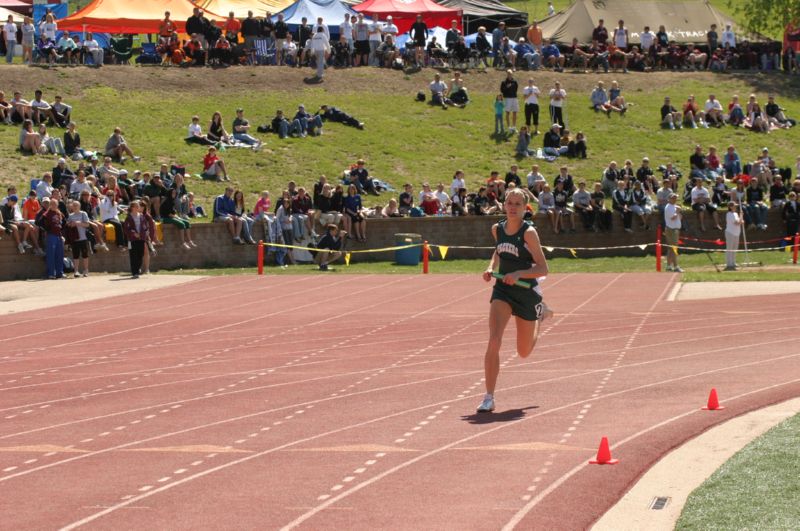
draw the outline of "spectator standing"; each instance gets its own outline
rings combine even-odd
[[[368,60],[370,66],[379,66],[380,64],[377,54],[377,50],[383,39],[382,34],[383,26],[377,13],[373,18],[373,22],[369,24],[368,31],[369,55]]]
[[[726,250],[726,271],[733,271],[737,270],[736,257],[736,252],[738,249],[741,232],[741,228],[744,222],[737,211],[737,204],[732,201],[728,203],[728,210],[726,216],[725,232]]]
[[[592,41],[601,45],[604,46],[607,44],[608,38],[608,31],[604,24],[604,20],[599,18],[597,27],[593,29],[592,36]]]
[[[518,84],[513,75],[512,70],[507,70],[505,79],[501,82],[500,91],[503,97],[505,114],[505,123],[508,128],[510,133],[516,132],[516,126],[517,114],[519,110],[518,97]]]
[[[69,237],[68,242],[72,250],[73,261],[75,259],[74,270],[74,278],[80,278],[81,263],[83,263],[83,276],[88,276],[89,272],[89,244],[86,229],[90,227],[90,223],[87,213],[81,210],[79,201],[70,201],[68,207],[70,212],[66,224]]]
[[[46,266],[48,279],[64,278],[64,246],[62,236],[62,229],[64,220],[64,216],[59,209],[59,201],[55,198],[50,200],[47,211],[41,216],[41,224],[46,232]]]
[[[283,13],[278,13],[277,18],[274,24],[273,33],[275,41],[276,59],[276,64],[280,66],[284,64],[284,56],[283,54],[284,44],[289,33],[289,25],[285,22]]]
[[[315,57],[316,67],[316,77],[318,80],[322,80],[324,75],[324,70],[326,62],[331,50],[329,42],[325,34],[323,26],[319,26],[311,41],[310,48]]]
[[[141,205],[139,201],[133,201],[129,206],[128,215],[123,225],[125,232],[126,239],[128,240],[129,258],[132,279],[138,279],[141,271],[142,264],[145,251],[145,246],[151,239],[149,226],[145,217],[141,211]]]
[[[523,90],[523,95],[525,99],[525,116],[526,124],[530,130],[533,124],[533,130],[532,135],[538,135],[539,133],[538,127],[539,119],[539,103],[538,99],[541,93],[539,89],[534,83],[534,79],[529,77],[528,83]]]
[[[259,37],[261,30],[261,26],[258,20],[254,16],[253,11],[249,9],[248,16],[241,22],[241,33],[244,40],[244,46],[248,53],[253,54],[255,51],[255,40]]]
[[[355,38],[355,43],[356,53],[354,62],[355,66],[368,66],[371,56],[371,47],[369,39],[370,35],[370,26],[364,19],[363,14],[359,14],[356,22],[354,26]]]
[[[361,198],[355,185],[349,184],[347,196],[344,199],[344,208],[346,219],[349,219],[349,225],[355,238],[360,242],[366,242],[366,221],[361,211],[362,207]]]
[[[558,124],[561,128],[565,128],[564,111],[567,95],[566,91],[561,88],[560,82],[556,81],[554,85],[554,88],[549,91],[550,103],[550,113],[551,123]]]
[[[31,18],[26,16],[23,20],[23,23],[21,27],[22,35],[22,59],[24,64],[30,65],[33,61],[33,49],[35,41],[35,33],[36,29]]]
[[[502,20],[492,32],[493,67],[496,67],[502,63],[501,45],[505,37],[506,39],[506,28],[505,24]]]
[[[668,247],[667,262],[667,266],[666,270],[680,273],[684,271],[678,266],[677,253],[677,248],[681,226],[682,215],[680,206],[677,202],[678,196],[674,192],[670,196],[664,212],[666,229],[665,230],[665,239]]]
[[[787,201],[783,204],[782,215],[786,225],[786,233],[787,237],[794,238],[800,228],[800,203],[798,203],[798,197],[796,191],[790,191],[787,197]]]
[[[722,33],[722,40],[721,44],[723,48],[736,49],[736,41],[735,34],[732,29],[730,24],[726,24],[726,29]]]
[[[8,64],[12,64],[17,40],[17,26],[13,19],[13,15],[9,15],[6,22],[2,27],[3,36],[6,47],[6,61]]]

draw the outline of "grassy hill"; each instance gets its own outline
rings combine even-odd
[[[191,173],[199,173],[204,149],[183,142],[191,116],[199,113],[205,130],[213,110],[221,111],[229,128],[236,107],[243,106],[252,124],[266,123],[279,107],[292,114],[300,102],[313,111],[322,103],[339,106],[366,123],[364,132],[337,124],[326,125],[323,137],[279,140],[276,135],[264,135],[264,151],[229,150],[223,154],[235,184],[248,194],[250,206],[261,189],[279,192],[289,179],[308,186],[322,174],[334,179],[357,158],[364,157],[372,173],[399,188],[403,183],[450,182],[455,169],[464,169],[470,188],[475,188],[495,169],[504,173],[512,163],[519,163],[526,174],[534,160],[514,159],[515,140],[494,139],[492,102],[504,73],[494,70],[464,74],[473,102],[465,108],[444,110],[413,101],[417,90],[425,90],[435,71],[428,69],[414,74],[369,68],[329,71],[323,84],[306,83],[309,69],[274,68],[187,69],[154,67],[108,66],[98,70],[79,67],[49,69],[5,66],[2,88],[8,96],[17,89],[30,98],[35,88],[42,88],[48,101],[58,92],[71,104],[86,148],[102,148],[113,127],[119,125],[144,161],[127,165],[128,169],[157,170],[160,162],[185,164]],[[750,73],[715,75],[707,73],[593,74],[538,72],[533,74],[540,89],[547,90],[558,78],[570,95],[567,108],[568,126],[574,131],[583,130],[589,141],[589,159],[565,160],[574,176],[594,181],[610,160],[640,159],[648,155],[655,165],[673,161],[685,169],[694,144],[736,145],[744,160],[752,158],[766,145],[782,166],[793,166],[800,142],[800,128],[763,135],[730,128],[705,130],[663,131],[658,126],[658,109],[667,94],[677,103],[691,92],[704,102],[710,90],[725,104],[734,92],[744,97],[754,91],[762,101],[770,91],[793,117],[800,117],[800,79]],[[23,156],[16,150],[19,128],[0,125],[0,184],[22,184],[55,166],[55,157]],[[632,108],[625,117],[599,115],[589,109],[588,94],[598,79],[619,81]],[[192,180],[188,185],[207,206],[223,187],[219,184]],[[550,180],[557,174],[557,164],[539,163]],[[519,72],[517,78],[523,87],[529,73]],[[547,126],[548,118],[542,115],[540,130]]]

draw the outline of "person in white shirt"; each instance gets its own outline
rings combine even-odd
[[[118,216],[118,204],[116,200],[116,190],[111,187],[106,187],[103,198],[100,202],[99,207],[100,219],[103,224],[109,224],[113,226],[116,243],[121,252],[126,250],[126,242],[122,225]]]
[[[527,187],[530,192],[536,197],[541,193],[546,183],[546,179],[540,172],[539,165],[533,165],[530,172],[527,176]]]
[[[35,97],[30,103],[32,110],[32,119],[35,124],[39,124],[51,120],[57,122],[53,109],[50,104],[42,99],[42,91],[37,89],[35,92]]]
[[[451,197],[458,193],[459,189],[466,188],[466,185],[464,177],[464,172],[461,170],[456,170],[451,183],[450,189],[450,193]]]
[[[721,44],[723,48],[727,45],[732,49],[734,49],[736,45],[735,35],[731,28],[729,23],[726,27],[725,31],[722,32],[722,37]]]
[[[45,198],[49,198],[51,195],[54,189],[52,185],[52,177],[50,173],[44,173],[42,180],[37,184],[36,189],[37,199],[41,202]]]
[[[704,103],[705,118],[706,122],[720,127],[724,126],[723,113],[723,108],[720,102],[716,99],[714,94],[710,94],[708,100]]]
[[[547,8],[547,12],[548,16],[552,16],[555,15],[555,9],[552,2],[548,2]]]
[[[668,247],[667,262],[667,271],[684,272],[678,265],[676,247],[678,244],[681,225],[681,207],[677,204],[678,194],[672,193],[669,197],[669,201],[664,210],[665,232],[665,239]]]
[[[645,26],[643,31],[640,35],[640,46],[642,53],[649,56],[654,50],[651,50],[655,42],[655,34],[651,31],[649,26]]]
[[[613,38],[614,43],[616,47],[623,51],[627,51],[629,42],[629,34],[627,28],[624,27],[624,21],[620,19],[618,23],[618,27],[614,29]]]
[[[196,115],[192,117],[192,121],[188,127],[188,135],[185,139],[187,143],[193,143],[203,145],[215,145],[214,141],[210,140],[207,136],[202,133],[202,129],[200,125],[200,117]]]
[[[13,20],[13,16],[9,15],[6,23],[2,27],[7,51],[6,56],[6,61],[9,65],[12,63],[17,42],[17,26]]]
[[[318,17],[316,23],[313,24],[313,28],[317,28],[322,27],[325,35],[329,42],[330,42],[330,32],[328,26],[324,23],[323,18],[324,17]]]
[[[41,24],[40,30],[45,36],[49,41],[56,42],[56,34],[58,30],[58,26],[52,13],[48,13],[46,17],[45,22]]]
[[[701,232],[705,232],[705,216],[706,212],[711,212],[717,229],[722,230],[720,225],[716,207],[711,201],[709,192],[703,185],[703,179],[699,177],[695,177],[695,186],[691,191],[691,206],[693,210],[697,212],[700,225]]]
[[[343,22],[339,26],[339,33],[344,36],[349,48],[351,57],[354,51],[354,26],[351,22],[351,19],[349,13],[345,13]]]
[[[321,80],[323,79],[325,64],[330,53],[330,47],[329,40],[326,36],[324,29],[324,27],[316,27],[316,31],[310,41],[310,51],[314,54],[316,63],[316,75],[317,79]]]
[[[284,42],[282,47],[283,51],[283,58],[285,62],[290,59],[289,63],[293,65],[297,63],[297,59],[298,49],[297,45],[293,40],[292,34],[288,33],[286,38]]]
[[[86,51],[91,55],[94,63],[98,67],[103,65],[104,61],[104,53],[103,49],[99,46],[98,42],[94,39],[92,33],[87,33],[85,40],[83,42],[83,46]]]
[[[566,91],[561,88],[560,82],[556,81],[554,88],[549,91],[550,103],[550,123],[558,123],[562,128],[566,126],[563,117],[563,109],[567,95]]]
[[[429,89],[431,93],[431,104],[441,106],[447,108],[446,96],[448,89],[447,84],[441,80],[440,76],[438,73],[434,75],[434,80],[429,85]]]
[[[383,33],[386,35],[392,35],[395,40],[399,32],[397,26],[393,22],[393,18],[391,15],[386,17],[386,23],[383,28]]]
[[[370,50],[369,55],[369,62],[370,66],[379,66],[380,64],[377,54],[377,49],[382,41],[382,31],[383,25],[379,20],[379,16],[375,15],[372,23],[368,25],[368,38]]]
[[[736,260],[736,250],[738,250],[741,231],[744,221],[737,210],[737,203],[732,201],[728,203],[728,211],[726,215],[725,231],[726,249],[726,271],[733,271],[737,269]]]
[[[446,213],[451,203],[450,197],[444,190],[445,187],[443,183],[437,184],[437,189],[434,195],[439,202],[442,210]]]
[[[523,95],[525,103],[524,109],[525,111],[525,118],[527,127],[531,130],[531,126],[533,123],[533,135],[538,135],[539,133],[538,127],[539,121],[539,105],[538,98],[541,92],[535,84],[533,78],[529,78],[528,83],[523,90]]]

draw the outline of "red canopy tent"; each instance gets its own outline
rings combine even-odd
[[[393,21],[400,33],[407,32],[411,27],[417,15],[421,14],[426,25],[430,28],[437,27],[450,28],[452,20],[457,20],[459,30],[462,25],[462,10],[442,6],[430,0],[367,0],[360,4],[353,6],[353,9],[371,17],[379,16],[383,21],[389,15],[393,16]]]
[[[160,24],[164,17],[165,11],[169,11],[171,20],[175,23],[180,33],[185,32],[185,22],[193,14],[193,10],[196,6],[188,0],[138,0],[134,2],[127,0],[93,0],[90,4],[70,16],[58,21],[58,29],[77,31],[87,30],[93,32],[127,34],[158,33]],[[224,21],[225,17],[204,11],[204,16],[214,23]]]

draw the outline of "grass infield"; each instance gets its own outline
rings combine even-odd
[[[683,282],[750,281],[773,281],[798,280],[798,267],[790,264],[791,254],[777,251],[750,252],[750,261],[761,262],[763,267],[749,268],[734,272],[717,273],[704,254],[681,255],[678,262],[685,271],[681,276]],[[559,273],[600,273],[655,272],[655,260],[653,256],[640,257],[616,257],[583,259],[555,258],[547,261],[551,271]],[[324,274],[330,275],[349,274],[421,274],[422,266],[403,266],[388,262],[355,262],[348,266],[341,262],[332,265],[333,271],[325,273],[318,271],[316,266],[309,264],[294,265],[283,269],[268,264],[265,268],[265,275]],[[480,274],[488,265],[488,259],[430,261],[430,274]],[[230,268],[163,270],[164,273],[220,275],[245,274],[256,274],[256,267],[246,268]],[[716,253],[711,256],[720,267],[724,267],[724,254]]]
[[[702,530],[796,530],[800,524],[800,506],[797,502],[800,497],[800,446],[796,443],[800,435],[800,415],[796,415],[775,427],[748,445],[729,460],[691,494],[676,526],[677,531]]]

